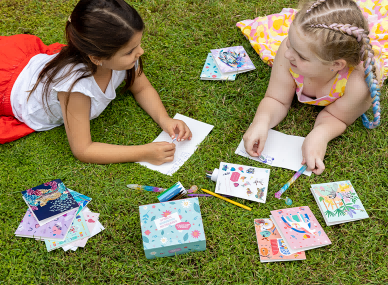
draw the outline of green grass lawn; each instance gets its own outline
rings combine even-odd
[[[101,165],[85,164],[74,158],[69,147],[64,127],[30,135],[17,141],[0,146],[0,284],[87,284],[91,283],[162,284],[388,284],[387,212],[388,180],[387,99],[385,86],[382,92],[382,125],[374,130],[366,130],[359,119],[342,135],[329,143],[325,159],[326,169],[322,176],[302,176],[286,193],[294,202],[293,206],[309,206],[332,241],[332,245],[306,252],[306,261],[267,263],[260,263],[253,219],[269,217],[271,210],[285,208],[284,201],[275,199],[273,195],[293,175],[292,171],[272,167],[266,204],[259,204],[240,199],[235,200],[254,209],[250,212],[216,198],[199,198],[207,243],[206,251],[147,261],[143,252],[138,206],[158,202],[155,193],[128,190],[125,185],[133,183],[167,187],[180,180],[186,188],[194,184],[213,191],[216,184],[205,178],[205,171],[218,167],[220,161],[266,168],[268,166],[233,154],[251,121],[268,85],[271,69],[263,63],[235,24],[239,21],[278,12],[284,7],[297,7],[297,0],[137,0],[130,2],[144,18],[146,30],[143,38],[145,73],[160,95],[171,117],[178,113],[216,126],[191,158],[171,177],[148,169],[136,163]],[[14,233],[27,208],[19,192],[57,178],[62,179],[66,186],[93,198],[89,206],[92,211],[101,213],[100,220],[106,230],[89,240],[85,248],[67,252],[60,249],[47,253],[44,243],[26,238],[15,238]],[[64,25],[77,1],[3,0],[0,4],[0,36],[25,33],[38,35],[46,44],[57,42],[64,43]],[[129,92],[116,98],[99,117],[91,122],[92,140],[115,144],[144,144],[153,141],[162,130],[138,105]],[[309,189],[312,184],[350,179],[371,219],[327,227]],[[225,47],[242,44],[258,69],[239,75],[234,82],[200,81],[199,76],[209,49]],[[294,102],[287,117],[275,130],[288,134],[306,136],[310,131],[320,108]]]

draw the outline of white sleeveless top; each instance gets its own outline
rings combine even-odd
[[[47,102],[42,102],[43,85],[41,82],[27,100],[29,93],[28,91],[32,89],[41,71],[48,62],[54,58],[57,54],[52,55],[38,54],[32,58],[19,75],[12,89],[10,99],[14,116],[20,121],[24,123],[36,131],[43,131],[48,130],[63,124],[63,118],[60,103],[57,97],[58,92],[68,92],[74,81],[80,76],[80,72],[76,72],[70,77],[58,83],[53,83],[49,86]],[[100,89],[93,76],[82,79],[73,86],[72,92],[79,92],[91,98],[90,120],[98,117],[112,100],[116,97],[115,89],[122,83],[126,75],[125,71],[117,71],[113,70],[111,79],[104,94]],[[66,67],[57,74],[56,78],[58,78],[67,72],[70,67]],[[79,64],[72,69],[76,71],[85,65]],[[46,111],[43,107],[48,105],[50,109]]]

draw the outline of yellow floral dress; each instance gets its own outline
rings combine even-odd
[[[259,55],[262,60],[270,66],[272,66],[276,53],[281,43],[287,36],[289,27],[295,16],[297,9],[285,8],[280,13],[257,18],[253,20],[246,20],[236,23],[244,35],[250,42],[252,46]],[[377,78],[381,78],[380,84],[382,84],[386,78],[388,73],[388,0],[358,0],[356,1],[364,15],[368,21],[370,30],[369,36],[375,55],[376,71],[379,73]],[[348,76],[352,70],[346,70],[347,74],[346,78],[341,75],[333,86],[336,85],[335,90],[344,90]],[[291,72],[299,89],[301,84],[303,85],[303,79],[298,75]],[[324,106],[332,102],[325,102],[327,98],[320,100],[312,100],[319,101],[317,105],[322,105]],[[313,101],[306,98],[304,103],[308,103]],[[333,94],[334,97],[338,95]]]

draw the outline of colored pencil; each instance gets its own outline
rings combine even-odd
[[[208,190],[202,188],[202,192],[203,190],[204,192],[209,194],[226,201],[235,205],[243,208],[250,211],[252,210],[251,208],[241,204],[229,199],[215,193]]]
[[[281,196],[295,181],[307,168],[307,166],[306,164],[302,166],[292,177],[279,191],[275,193],[275,197],[279,199],[280,199]]]

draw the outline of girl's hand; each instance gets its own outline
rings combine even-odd
[[[319,136],[314,135],[310,133],[306,138],[302,146],[302,151],[303,159],[302,164],[307,164],[307,169],[318,175],[320,175],[324,171],[325,167],[323,161],[325,154],[327,146],[327,142]]]
[[[155,142],[144,145],[146,148],[145,156],[143,161],[145,161],[155,165],[160,165],[166,162],[172,162],[174,158],[175,149],[175,145],[174,143],[162,142]]]
[[[243,137],[245,150],[246,150],[248,154],[255,157],[260,155],[264,148],[265,144],[268,134],[268,128],[262,125],[257,125],[251,124],[247,131],[245,133]]]
[[[186,123],[180,120],[169,118],[165,120],[164,120],[162,125],[161,126],[165,132],[166,132],[170,135],[171,139],[172,139],[176,138],[178,142],[186,140],[186,139],[191,140],[192,136],[192,134],[189,128],[186,124]],[[177,132],[178,134],[177,139],[176,136]]]

